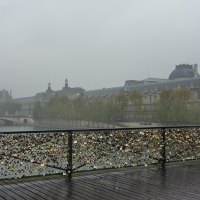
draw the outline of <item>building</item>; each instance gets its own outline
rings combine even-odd
[[[12,98],[11,91],[10,93],[6,90],[4,89],[0,91],[0,102],[5,101],[11,100]]]
[[[18,115],[27,116],[32,116],[32,112],[34,104],[34,103],[38,102],[42,102],[43,103],[47,102],[52,98],[56,96],[66,96],[71,100],[73,100],[81,96],[84,96],[85,90],[79,87],[76,87],[72,88],[68,86],[68,81],[69,80],[65,79],[65,83],[64,87],[60,90],[55,91],[51,89],[51,84],[49,81],[47,89],[45,92],[38,93],[34,96],[30,97],[20,98],[14,99],[15,101],[16,102],[21,104],[22,106],[22,107],[21,111],[17,113]]]
[[[175,66],[177,67],[172,71],[168,79],[159,79],[153,82],[146,84],[143,82],[140,84],[124,85],[124,91],[129,92],[136,90],[139,91],[144,94],[146,100],[145,101],[146,104],[151,104],[157,102],[159,99],[159,95],[158,95],[161,90],[168,89],[175,89],[186,88],[190,89],[190,90],[200,94],[200,78],[198,72],[198,66],[197,64],[191,65],[187,64],[183,64]]]
[[[176,66],[175,70],[172,71],[168,79],[153,78],[149,78],[142,80],[126,80],[124,86],[123,86],[112,88],[105,88],[96,90],[86,91],[84,96],[90,98],[105,97],[109,97],[113,95],[115,95],[121,92],[126,92],[128,93],[132,91],[138,91],[144,94],[144,100],[146,104],[151,103],[153,103],[159,99],[158,95],[160,91],[166,89],[170,89],[187,88],[191,90],[196,92],[200,90],[200,78],[198,72],[198,65],[196,64],[192,65],[186,64],[182,64]]]
[[[86,91],[80,87],[72,87],[74,88],[69,87],[67,78],[65,81],[64,87],[60,90],[56,91],[52,90],[50,81],[48,84],[47,91],[39,93],[32,97],[22,98],[15,99],[15,101],[22,104],[22,109],[21,114],[31,116],[34,103],[38,101],[41,102],[47,102],[53,97],[66,95],[71,101],[79,97],[83,97],[88,99],[97,98],[108,98],[118,94],[122,92],[129,93],[133,91],[140,91],[143,95],[143,103],[148,106],[150,111],[152,109],[152,105],[160,100],[160,91],[167,89],[172,89],[187,88],[191,90],[193,94],[192,97],[192,101],[200,101],[200,77],[198,71],[198,65],[196,64],[192,65],[188,64],[182,64],[176,66],[174,70],[170,74],[168,79],[153,78],[149,78],[142,80],[127,80],[123,86],[116,87],[112,88],[106,88],[94,90]],[[6,98],[10,98],[10,97],[7,91],[2,92],[1,90],[0,98],[4,99]],[[127,111],[128,113],[132,109],[131,106],[128,106]]]
[[[65,79],[65,83],[64,87],[60,90],[55,91],[51,89],[51,84],[49,81],[48,86],[48,87],[46,91],[41,93],[37,93],[35,96],[35,99],[39,101],[49,101],[52,97],[57,96],[64,96],[64,95],[68,97],[71,100],[73,100],[79,97],[84,95],[85,91],[85,90],[80,87],[76,87],[72,88],[68,86],[68,81],[69,80]]]

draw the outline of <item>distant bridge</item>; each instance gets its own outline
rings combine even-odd
[[[16,116],[18,117],[14,116],[6,116],[4,117],[0,117],[0,121],[3,122],[0,124],[7,125],[15,125],[24,124],[28,124],[33,123],[33,118],[24,116]]]

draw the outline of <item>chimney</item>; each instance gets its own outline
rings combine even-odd
[[[10,90],[10,99],[12,99],[12,90]]]
[[[194,78],[195,78],[199,77],[198,70],[198,64],[194,64],[194,68],[193,66],[194,72]]]

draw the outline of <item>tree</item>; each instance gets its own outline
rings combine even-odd
[[[189,99],[191,95],[191,93],[188,89],[184,88],[180,88],[182,89],[174,90],[170,89],[161,91],[160,96],[160,101],[157,103],[156,108],[157,112],[156,113],[156,119],[160,122],[166,124],[166,123],[184,124],[189,122],[189,111],[187,108],[187,102]]]
[[[130,101],[131,105],[133,105],[134,109],[134,110],[137,114],[141,114],[142,112],[143,99],[143,95],[138,91],[131,91],[133,92],[129,93],[128,97]]]
[[[36,120],[40,120],[42,118],[43,114],[43,109],[41,104],[38,100],[35,104],[34,102],[33,109],[33,119]]]
[[[112,97],[102,98],[101,97],[97,98],[84,99],[80,97],[75,99],[76,100],[71,100],[66,96],[56,96],[51,99],[46,105],[40,106],[42,105],[38,102],[34,105],[33,114],[34,119],[41,119],[39,118],[51,119],[80,120],[80,119],[84,120],[97,121],[108,122],[112,122],[115,120],[119,119],[123,113],[123,111],[128,101],[128,96],[124,93],[120,93]]]
[[[122,115],[124,110],[128,103],[128,97],[126,93],[121,92],[121,93],[118,94],[113,97],[114,102],[112,103],[114,103],[113,107],[110,107],[113,109],[114,113],[115,113],[113,117],[115,118],[112,120],[120,119]]]
[[[1,116],[5,116],[6,113],[10,115],[12,115],[16,113],[16,112],[21,110],[21,104],[15,102],[11,100],[3,102],[0,103],[0,114]]]

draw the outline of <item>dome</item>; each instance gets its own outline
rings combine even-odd
[[[195,70],[194,69],[192,65],[187,64],[183,64],[181,65],[177,65],[175,70],[173,71],[172,72],[169,77],[169,80],[172,80],[182,78],[192,78],[199,77],[199,75],[197,71]]]

